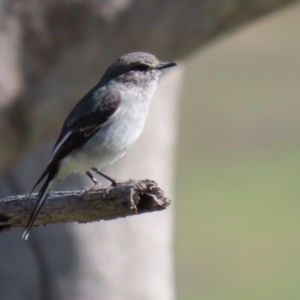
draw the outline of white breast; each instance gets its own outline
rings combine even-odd
[[[73,172],[85,172],[94,167],[102,168],[104,166],[112,163],[121,157],[126,151],[136,140],[140,135],[144,127],[146,119],[148,114],[150,102],[156,88],[157,80],[154,80],[147,85],[140,88],[121,87],[119,90],[122,97],[122,103],[115,113],[110,119],[105,126],[101,128],[81,148],[73,152],[62,160],[59,177],[64,178]]]

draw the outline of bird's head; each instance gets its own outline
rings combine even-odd
[[[170,68],[177,65],[173,62],[162,62],[157,59],[154,55],[148,53],[142,52],[134,52],[122,56],[115,61],[115,62],[111,64],[102,77],[101,81],[108,81],[112,79],[117,79],[126,82],[135,82],[133,83],[150,80],[158,79],[162,69]]]

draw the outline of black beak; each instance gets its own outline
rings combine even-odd
[[[176,66],[177,64],[173,62],[161,62],[158,68],[156,69],[160,69],[159,70],[168,68]]]

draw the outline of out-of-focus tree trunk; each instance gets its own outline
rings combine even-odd
[[[0,253],[6,256],[10,277],[5,280],[13,282],[20,282],[28,289],[29,299],[78,299],[167,299],[173,299],[172,209],[168,207],[167,211],[112,221],[87,224],[50,225],[33,229],[28,242],[21,240],[21,230],[1,234]],[[150,178],[156,180],[168,195],[172,195],[172,187],[176,132],[176,114],[183,74],[183,68],[179,67],[162,78],[152,104],[148,121],[144,132],[139,140],[125,156],[111,168],[107,168],[107,173],[120,180],[125,180],[129,178]],[[19,165],[3,179],[0,189],[9,188],[11,193],[28,191],[46,163],[45,147]],[[74,176],[60,185],[60,189],[77,189],[90,185],[90,180],[85,176]],[[5,288],[2,295],[9,293],[19,293],[16,297],[3,299],[23,299],[24,288],[18,290]],[[14,251],[5,250],[10,243],[17,245]],[[14,258],[22,258],[22,263]],[[31,261],[30,266],[23,266]],[[46,152],[52,148],[48,145]],[[29,178],[28,171],[33,175]],[[0,285],[0,292],[4,286]]]
[[[1,142],[0,171],[3,175],[0,184],[0,196],[28,192],[46,165],[53,143],[53,136],[57,136],[60,127],[69,110],[98,80],[105,67],[121,54],[138,50],[152,52],[162,59],[170,60],[184,57],[215,36],[279,7],[294,1],[280,0],[229,1],[225,0],[199,1],[188,0],[140,1],[119,0],[103,1],[70,1],[64,0],[42,1],[4,1],[0,5],[0,138]],[[1,234],[0,241],[0,291],[1,299],[99,299],[112,300],[173,299],[172,232],[172,209],[163,212],[114,221],[83,225],[74,224],[49,226],[34,229],[27,243],[20,239],[21,230]],[[156,180],[166,193],[172,196],[178,101],[183,80],[184,70],[183,66],[167,72],[162,79],[151,108],[149,119],[142,137],[126,155],[107,172],[119,180],[131,178],[148,178]],[[58,187],[68,189],[80,188],[89,184],[84,176],[73,176]]]

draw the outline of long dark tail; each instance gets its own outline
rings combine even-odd
[[[56,176],[58,168],[56,167],[51,170],[48,174],[48,176],[39,193],[37,202],[31,214],[24,231],[22,237],[23,239],[27,240],[29,236],[30,232],[31,229],[44,204],[48,197],[50,191],[53,185],[55,176]],[[41,177],[36,184],[33,189],[37,186],[37,185],[47,174],[48,173],[44,172]]]

